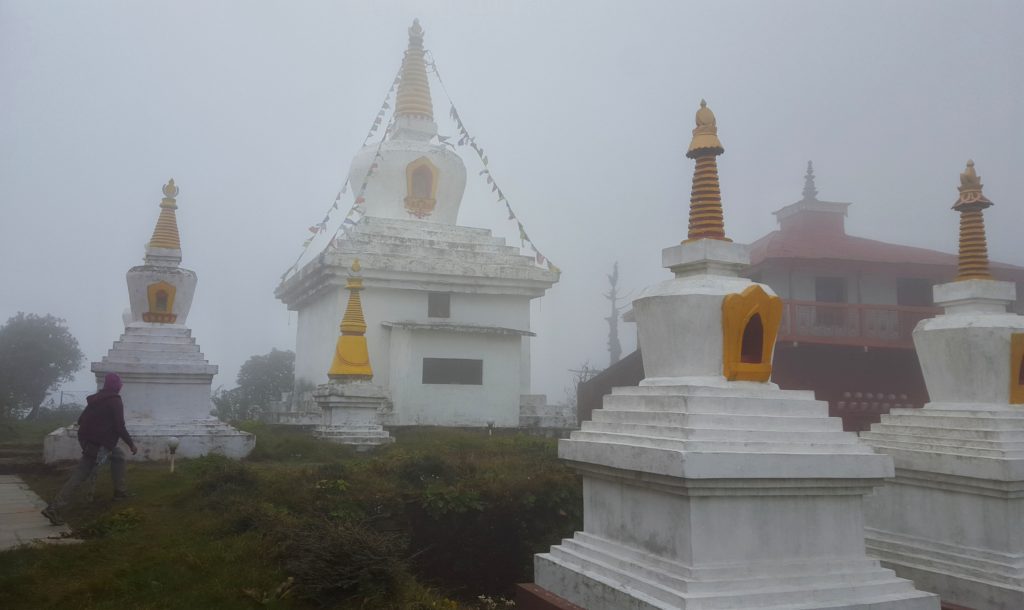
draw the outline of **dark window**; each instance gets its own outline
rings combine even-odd
[[[430,358],[424,358],[422,384],[445,384],[482,385],[483,369],[483,361],[474,359]]]
[[[846,279],[841,277],[815,277],[815,300],[820,303],[847,303]],[[816,306],[815,322],[817,326],[840,327],[844,325],[846,311],[845,307],[831,306]]]
[[[746,363],[761,363],[763,358],[763,340],[764,330],[760,314],[755,314],[747,324],[743,334],[741,346],[741,362]]]
[[[901,278],[897,280],[897,304],[903,306],[917,306],[928,307],[932,306],[932,285],[929,280],[917,278]]]
[[[421,199],[428,199],[432,197],[433,191],[433,174],[428,166],[421,165],[412,172],[410,197]]]
[[[843,303],[847,302],[846,279],[841,277],[817,277],[815,280],[815,300],[819,302],[838,303]]]
[[[428,293],[428,317],[435,318],[450,318],[451,293]]]

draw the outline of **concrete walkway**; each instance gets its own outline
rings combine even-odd
[[[60,537],[70,531],[67,526],[54,526],[39,512],[47,505],[16,475],[0,475],[0,552],[20,545],[37,541],[45,543],[60,542],[69,542],[74,539]]]

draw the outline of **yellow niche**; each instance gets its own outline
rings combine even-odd
[[[172,313],[176,290],[175,286],[164,281],[161,281],[147,286],[147,292],[149,308],[148,312],[143,313],[143,319],[146,322],[165,323],[173,323],[176,319],[176,314]]]
[[[768,295],[761,286],[755,284],[745,289],[742,293],[726,295],[722,305],[723,343],[723,373],[727,380],[740,380],[765,382],[770,379],[772,370],[771,357],[782,316],[782,302],[779,297]]]
[[[1010,382],[1010,398],[1009,402],[1012,404],[1024,404],[1024,333],[1016,333],[1011,335]]]
[[[412,162],[406,167],[407,189],[407,195],[404,201],[405,206],[409,213],[418,218],[428,217],[434,210],[436,206],[436,195],[438,183],[439,170],[427,157],[420,157]]]

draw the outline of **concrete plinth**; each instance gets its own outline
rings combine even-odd
[[[172,437],[178,438],[180,443],[176,453],[177,458],[195,458],[210,454],[217,454],[236,459],[245,458],[255,446],[255,435],[240,431],[214,418],[183,422],[165,422],[138,420],[129,420],[126,426],[138,449],[138,453],[134,456],[121,444],[128,459],[136,461],[161,461],[170,459],[168,440]],[[78,460],[82,454],[77,439],[77,425],[56,429],[44,438],[44,462],[49,463],[65,460]]]
[[[588,610],[734,608],[818,609],[822,608],[937,609],[939,602],[864,554],[862,497],[892,474],[892,463],[842,430],[840,420],[827,417],[827,405],[808,392],[784,392],[766,383],[721,383],[722,387],[665,385],[615,389],[581,430],[560,442],[559,455],[582,474],[584,490],[584,531],[535,558],[535,583],[541,587]]]
[[[332,382],[317,387],[313,395],[323,413],[321,424],[315,427],[313,431],[314,437],[341,444],[352,445],[360,449],[368,449],[395,441],[380,423],[382,414],[389,402],[388,394],[384,388],[367,382]]]

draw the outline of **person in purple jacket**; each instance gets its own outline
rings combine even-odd
[[[58,525],[63,523],[58,511],[66,505],[77,488],[93,474],[106,460],[110,459],[115,499],[128,497],[125,480],[125,454],[116,444],[123,439],[133,455],[137,453],[137,449],[125,425],[123,404],[119,392],[122,386],[121,378],[116,373],[108,373],[105,377],[103,387],[100,391],[87,397],[87,405],[78,420],[78,440],[82,450],[82,456],[75,470],[54,499],[41,513],[53,524]]]

